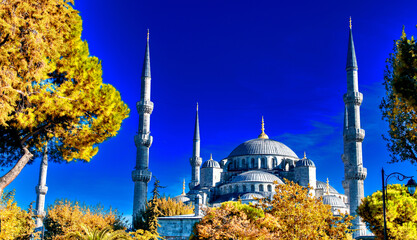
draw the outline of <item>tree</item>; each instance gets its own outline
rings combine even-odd
[[[187,205],[182,202],[179,202],[169,197],[161,197],[157,199],[157,204],[158,208],[161,213],[160,217],[161,216],[173,216],[180,215],[193,214],[194,212],[194,207],[191,205]]]
[[[66,235],[66,239],[71,240],[121,240],[123,239],[128,240],[132,239],[129,235],[129,234],[122,230],[113,231],[110,227],[107,227],[103,229],[99,230],[95,229],[93,230],[83,225],[82,224],[83,232],[84,233],[76,232],[72,232]]]
[[[96,145],[117,134],[123,120],[128,116],[129,110],[122,100],[118,91],[111,85],[102,83],[102,67],[98,58],[90,56],[87,42],[81,39],[82,21],[77,11],[73,9],[73,0],[8,0],[0,3],[0,142],[0,167],[12,167],[4,176],[0,177],[0,192],[16,178],[26,164],[42,153],[42,145],[48,142],[50,160],[58,162],[78,160],[89,161],[99,151]]]
[[[122,217],[116,210],[105,210],[99,206],[95,207],[89,206],[81,206],[76,202],[72,202],[68,200],[59,200],[61,201],[56,201],[54,205],[48,207],[47,215],[45,217],[44,221],[45,231],[46,229],[45,235],[47,239],[59,239],[71,233],[82,232],[86,229],[91,229],[99,231],[108,228],[113,230],[126,229],[126,227]]]
[[[268,239],[350,239],[350,228],[353,217],[348,215],[334,216],[331,211],[331,207],[322,203],[320,199],[315,198],[308,194],[308,188],[304,188],[290,181],[286,181],[286,184],[277,185],[275,189],[275,194],[272,200],[260,200],[260,204],[250,206],[239,203],[224,203],[221,207],[207,210],[207,214],[200,222],[195,225],[193,239],[211,239],[209,234],[215,234],[223,239],[259,239],[260,235]]]
[[[388,60],[384,76],[384,84],[386,91],[386,95],[383,99],[380,106],[384,118],[389,124],[388,137],[383,136],[387,142],[387,146],[390,152],[392,158],[391,162],[405,161],[409,161],[413,164],[417,163],[417,46],[413,37],[408,39],[403,29],[402,37],[394,43],[394,51]]]
[[[4,192],[2,197],[0,200],[0,239],[9,240],[19,239],[23,239],[28,238],[30,234],[32,234],[35,227],[35,223],[32,217],[31,208],[29,208],[29,211],[26,211],[17,206],[17,204],[14,200],[14,191],[9,192]]]
[[[386,217],[387,223],[387,231],[388,239],[417,239],[417,217],[415,213],[417,212],[417,198],[409,194],[406,187],[399,184],[387,185]],[[358,213],[371,231],[380,239],[384,239],[384,229],[382,192],[378,191],[363,199],[361,204],[358,208]]]

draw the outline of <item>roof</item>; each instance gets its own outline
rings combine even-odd
[[[327,189],[327,184],[324,182],[320,181],[316,181],[316,189],[323,189],[323,191],[326,191]],[[333,187],[329,185],[329,192],[332,193],[338,193],[338,191]]]
[[[275,155],[289,157],[298,158],[298,156],[288,147],[284,144],[280,142],[271,139],[267,139],[257,138],[258,139],[253,139],[245,142],[241,144],[237,147],[230,153],[228,157],[242,156],[249,155]]]
[[[242,200],[254,200],[255,198],[260,199],[261,199],[265,197],[260,194],[256,193],[247,193],[240,196],[241,201]]]
[[[220,168],[220,164],[216,161],[212,159],[211,159],[207,160],[207,161],[203,163],[202,168]]]
[[[232,178],[231,182],[233,183],[240,182],[265,182],[272,183],[277,180],[278,184],[284,184],[282,180],[276,176],[270,173],[261,171],[249,171],[240,174]]]
[[[346,208],[346,206],[344,202],[338,197],[334,195],[324,195],[322,199],[323,203],[331,206],[334,207]]]
[[[190,201],[190,198],[189,198],[184,195],[179,195],[173,198],[173,199],[178,202],[182,202],[184,203]]]
[[[306,166],[311,167],[315,167],[315,165],[313,161],[307,158],[303,158],[296,162],[296,167]]]

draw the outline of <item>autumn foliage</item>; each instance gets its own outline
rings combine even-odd
[[[417,239],[417,198],[411,195],[407,192],[407,188],[398,184],[388,185],[387,188],[386,214],[388,239],[396,240],[405,239]],[[384,239],[382,191],[378,191],[367,197],[362,200],[362,204],[358,208],[358,213],[371,231],[380,239]]]
[[[27,239],[32,232],[35,226],[35,222],[32,218],[32,214],[30,210],[26,211],[17,206],[17,204],[14,200],[14,191],[9,192],[5,192],[0,200],[0,224],[1,222],[0,231],[0,239],[5,240],[23,239]]]
[[[219,208],[206,209],[206,215],[200,222],[195,225],[192,239],[294,239],[351,239],[349,227],[351,226],[350,221],[354,218],[348,215],[334,216],[329,206],[322,203],[321,200],[313,197],[308,194],[308,189],[302,187],[290,181],[286,181],[287,184],[277,185],[275,190],[276,192],[272,200],[262,201],[256,205],[245,205],[238,202],[229,202],[223,203]]]

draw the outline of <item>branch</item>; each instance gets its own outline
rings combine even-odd
[[[47,124],[36,129],[36,130],[29,133],[20,141],[21,146],[22,145],[24,145],[27,140],[31,137],[35,135],[41,131],[45,129],[51,125],[51,122],[48,122]]]
[[[0,47],[5,44],[8,40],[9,39],[9,35],[8,33],[2,42],[0,42]]]

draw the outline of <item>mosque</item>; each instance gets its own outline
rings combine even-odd
[[[190,159],[191,171],[191,179],[188,193],[185,192],[185,183],[183,193],[174,199],[187,203],[192,202],[195,207],[195,214],[159,218],[160,226],[157,232],[168,239],[186,239],[190,235],[193,224],[202,218],[201,210],[203,206],[213,207],[219,205],[223,202],[240,200],[245,203],[252,202],[262,198],[269,198],[273,196],[276,184],[285,184],[285,179],[295,182],[304,187],[310,186],[310,195],[322,199],[323,203],[330,205],[333,214],[346,213],[356,215],[355,211],[364,196],[364,182],[367,172],[363,166],[362,157],[362,142],[365,136],[365,132],[360,126],[360,106],[364,96],[358,91],[358,69],[352,34],[351,25],[349,29],[348,52],[346,68],[347,76],[347,92],[343,97],[345,105],[345,113],[343,133],[344,151],[342,155],[342,160],[344,164],[344,179],[343,183],[344,193],[340,193],[326,181],[316,180],[316,167],[313,161],[306,156],[300,157],[285,144],[269,138],[265,132],[263,116],[259,136],[240,144],[221,160],[217,161],[211,158],[203,163],[200,153],[200,130],[197,105],[194,131],[193,146],[193,154]],[[149,149],[152,143],[152,138],[149,127],[151,114],[154,106],[150,99],[151,72],[150,68],[149,31],[147,41],[141,79],[141,98],[137,105],[139,116],[139,130],[135,138],[137,149],[136,166],[132,174],[132,178],[135,183],[133,217],[137,216],[145,206],[147,199],[147,185],[151,178],[151,173],[148,168],[149,158]],[[353,228],[359,230],[354,233],[354,237],[367,235],[365,225],[358,216],[353,222]]]

